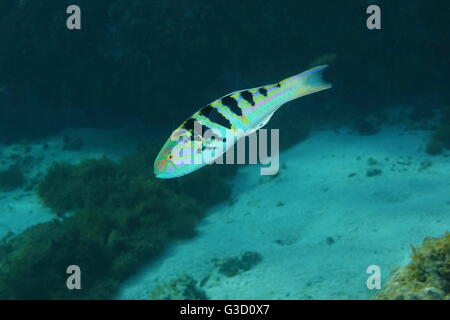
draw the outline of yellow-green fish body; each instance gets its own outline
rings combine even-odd
[[[303,96],[330,88],[331,85],[323,81],[322,74],[327,65],[315,67],[297,75],[288,78],[277,83],[256,88],[237,91],[224,96],[207,105],[195,113],[173,132],[157,156],[154,166],[154,173],[159,178],[172,178],[181,176],[199,169],[220,156],[240,138],[261,128],[268,122],[275,111],[285,103]]]

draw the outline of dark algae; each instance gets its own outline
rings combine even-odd
[[[401,268],[392,275],[382,291],[374,298],[379,299],[410,300],[448,300],[450,297],[450,233],[446,233],[442,237],[436,238],[428,238],[424,239],[421,247],[412,247],[411,263]]]
[[[207,206],[226,199],[229,192],[225,177],[233,172],[224,173],[217,167],[210,167],[189,177],[189,181],[173,184],[153,178],[149,174],[148,161],[154,151],[149,149],[132,154],[118,162],[106,158],[85,160],[78,164],[56,163],[50,168],[38,187],[38,193],[42,203],[52,209],[60,218],[50,222],[35,225],[0,246],[0,299],[99,299],[112,298],[121,282],[140,266],[158,255],[172,239],[190,237],[195,234],[195,225],[203,216]],[[83,290],[67,290],[65,269],[70,265],[79,265],[83,273]],[[201,189],[183,187],[207,181],[215,186],[205,197]]]
[[[0,191],[10,191],[18,188],[24,185],[25,183],[25,178],[21,170],[17,167],[11,167],[11,168],[4,170],[0,171]]]

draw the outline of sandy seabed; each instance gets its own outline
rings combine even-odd
[[[280,154],[280,172],[276,177],[259,175],[259,165],[243,166],[232,180],[232,197],[230,201],[209,209],[207,217],[198,225],[198,234],[193,238],[172,243],[159,258],[146,265],[122,286],[116,299],[147,299],[152,289],[182,274],[188,274],[197,280],[204,279],[202,288],[210,299],[368,299],[377,292],[366,288],[367,266],[377,265],[381,268],[383,285],[393,268],[408,263],[412,245],[419,245],[425,237],[442,235],[450,227],[450,154],[431,157],[423,151],[429,133],[422,131],[405,131],[399,127],[390,127],[373,136],[361,136],[342,131],[315,131],[309,139]],[[145,142],[145,137],[135,138],[128,132],[101,131],[89,129],[78,129],[68,131],[31,145],[29,152],[37,162],[27,174],[30,179],[38,179],[52,162],[65,160],[76,164],[80,159],[107,156],[116,160],[130,152],[137,146]],[[0,239],[10,233],[17,233],[34,224],[51,220],[55,216],[40,204],[34,191],[19,190],[0,193]],[[219,275],[211,259],[236,256],[245,251],[258,252],[264,259],[250,270],[231,277]],[[60,148],[63,135],[79,136],[84,140],[83,148],[79,151],[65,151]],[[7,168],[11,156],[21,147],[1,145],[0,152],[4,163],[0,164],[0,169]]]
[[[373,136],[363,136],[333,131],[317,131],[306,141],[280,154],[281,170],[276,177],[260,176],[258,165],[242,167],[232,182],[232,201],[210,209],[208,215],[198,227],[198,235],[193,239],[175,242],[156,262],[152,262],[126,283],[117,298],[122,299],[145,299],[156,285],[170,281],[185,272],[195,279],[207,279],[202,288],[210,299],[368,299],[377,292],[366,288],[367,268],[371,265],[380,266],[382,274],[382,286],[394,268],[406,264],[411,253],[411,245],[419,245],[426,236],[441,236],[450,227],[450,158],[446,155],[431,157],[423,151],[429,133],[419,131],[406,131],[392,126]],[[219,276],[211,259],[236,256],[245,251],[256,251],[264,258],[255,268],[232,277]]]

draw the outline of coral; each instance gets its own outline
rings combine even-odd
[[[447,107],[443,112],[441,120],[435,131],[432,135],[426,147],[426,152],[431,155],[436,155],[442,153],[446,149],[450,149],[450,107]]]
[[[155,158],[156,148],[146,148],[117,162],[106,158],[85,160],[78,164],[57,163],[50,168],[38,187],[38,194],[42,202],[56,212],[61,218],[52,222],[37,225],[0,245],[0,299],[102,299],[112,297],[121,282],[142,264],[157,256],[171,239],[195,235],[195,224],[201,219],[207,206],[226,199],[230,191],[225,178],[232,174],[234,170],[216,167],[205,168],[185,181],[171,182],[152,177],[148,160]],[[67,290],[65,269],[72,264],[79,265],[82,271],[82,290]],[[216,188],[204,188],[212,184]],[[69,210],[71,214],[64,215]]]
[[[447,232],[445,235],[439,238],[427,238],[424,240],[421,248],[412,248],[413,252],[410,263],[406,266],[397,270],[382,291],[374,299],[450,299],[450,233]]]
[[[207,300],[208,298],[205,292],[197,287],[197,281],[190,276],[186,274],[182,274],[167,283],[159,285],[154,288],[149,295],[150,299],[159,300]]]
[[[12,167],[6,170],[0,171],[0,190],[3,191],[10,191],[20,187],[25,184],[25,178],[22,172],[19,168],[15,167]]]

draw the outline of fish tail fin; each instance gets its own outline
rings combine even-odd
[[[329,65],[320,65],[312,68],[304,72],[286,79],[281,82],[282,85],[292,86],[294,95],[293,94],[292,100],[300,97],[327,89],[331,88],[332,85],[323,80],[323,72]]]

